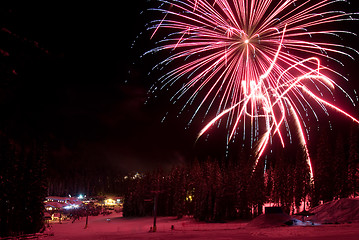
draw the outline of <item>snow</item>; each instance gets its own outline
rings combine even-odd
[[[225,223],[205,223],[197,222],[190,217],[185,217],[179,220],[173,217],[157,217],[157,232],[149,232],[150,228],[153,224],[153,217],[133,218],[122,218],[121,213],[113,213],[108,216],[90,216],[89,221],[88,228],[84,229],[85,223],[85,217],[78,220],[73,223],[66,221],[61,224],[57,223],[51,223],[48,232],[52,232],[54,236],[45,239],[66,240],[75,239],[79,240],[86,239],[99,239],[103,240],[112,239],[154,239],[158,240],[167,239],[175,240],[180,239],[201,239],[205,240],[212,239],[220,239],[218,240],[233,239],[253,240],[276,239],[328,239],[343,240],[356,239],[359,234],[359,223],[345,224],[325,224],[318,226],[297,226],[265,227],[247,226],[247,222],[240,221],[236,221]],[[173,224],[175,230],[170,230]]]
[[[342,199],[328,202],[324,204],[318,206],[310,210],[310,212],[316,215],[308,217],[308,221],[309,220],[322,223],[342,223],[359,222],[359,198],[350,199],[346,198],[347,199]]]
[[[294,221],[294,219],[287,214],[283,213],[275,213],[273,214],[263,214],[259,216],[251,221],[245,226],[250,227],[261,228],[276,227],[285,226],[287,222]]]

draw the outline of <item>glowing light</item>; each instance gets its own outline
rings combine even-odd
[[[112,206],[116,205],[116,201],[110,198],[106,199],[105,200],[105,205],[108,206]]]
[[[190,122],[203,109],[204,117],[214,113],[215,117],[209,120],[207,125],[201,130],[198,137],[209,131],[214,124],[220,124],[225,116],[228,129],[227,144],[239,133],[243,133],[243,138],[247,138],[244,128],[249,121],[251,127],[250,134],[251,142],[257,142],[255,167],[273,137],[278,136],[284,148],[285,144],[285,130],[291,137],[289,119],[293,119],[298,135],[307,155],[307,161],[312,178],[313,173],[306,141],[309,133],[305,126],[310,116],[317,119],[316,108],[321,109],[328,113],[328,109],[335,110],[359,124],[359,120],[334,104],[333,89],[339,89],[354,104],[352,98],[333,79],[346,78],[332,68],[323,65],[320,61],[327,60],[332,64],[344,65],[339,59],[343,56],[353,58],[351,54],[358,54],[357,50],[335,43],[330,42],[341,34],[353,34],[343,30],[322,30],[331,23],[353,20],[358,13],[349,14],[342,11],[327,11],[328,6],[335,7],[336,0],[303,1],[299,0],[243,0],[239,1],[229,0],[189,0],[185,1],[158,0],[162,3],[159,8],[149,9],[164,14],[148,28],[153,32],[151,39],[162,29],[172,32],[158,42],[159,46],[145,53],[152,53],[164,50],[170,50],[172,54],[154,67],[161,68],[175,62],[177,67],[165,73],[159,80],[160,89],[156,83],[151,90],[162,89],[180,82],[180,88],[171,99],[174,103],[186,98],[182,110],[193,104],[197,104]]]
[[[77,204],[69,204],[69,205],[62,207],[67,210],[75,209],[81,207]]]

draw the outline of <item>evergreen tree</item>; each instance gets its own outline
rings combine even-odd
[[[339,134],[336,140],[335,144],[334,161],[333,160],[334,174],[333,176],[334,180],[334,197],[338,199],[339,198],[341,198],[348,197],[349,193],[348,186],[348,159],[345,155],[345,147],[344,149],[345,144],[343,135],[340,131]]]
[[[10,226],[11,222],[11,212],[12,208],[11,203],[12,192],[14,188],[15,183],[14,174],[18,165],[14,161],[14,157],[12,156],[14,152],[8,138],[1,133],[0,136],[0,161],[1,165],[0,172],[0,237],[10,236],[11,230]]]
[[[165,177],[164,186],[165,192],[165,196],[166,196],[163,201],[164,205],[164,215],[167,216],[173,216],[177,215],[174,212],[174,204],[175,198],[174,200],[175,190],[175,183],[174,178],[175,166],[168,175],[164,176]]]
[[[237,167],[234,163],[230,162],[227,167],[223,166],[222,169],[224,169],[222,173],[223,175],[223,196],[222,205],[224,214],[226,219],[234,219],[237,217],[236,206],[237,203],[236,194],[237,191],[240,186],[240,183],[238,179]]]
[[[150,177],[147,173],[145,176],[133,178],[132,176],[129,177],[128,184],[128,188],[126,192],[124,201],[123,210],[123,216],[126,217],[130,217],[135,216],[137,217],[146,215],[146,211],[145,200],[150,199],[151,201],[150,188]]]
[[[223,175],[224,174],[219,164],[218,160],[215,160],[212,164],[212,171],[211,176],[212,174],[213,188],[213,199],[214,197],[213,204],[213,209],[212,220],[217,222],[222,221],[224,221],[225,217],[224,212],[224,191],[225,189]]]
[[[317,146],[317,151],[316,156],[313,160],[314,180],[314,189],[312,201],[313,206],[317,205],[321,199],[325,202],[333,200],[334,195],[333,160],[332,146],[330,146],[329,136],[330,132],[324,129],[320,133],[319,140]]]
[[[306,151],[305,151],[304,147],[302,147],[297,150],[295,165],[294,174],[294,204],[298,212],[302,203],[306,204],[305,202],[310,192],[310,187],[311,189],[310,182],[310,170],[307,161]],[[306,205],[304,206],[306,209]]]
[[[274,171],[272,166],[270,164],[267,168],[267,169],[264,176],[265,194],[268,201],[269,202],[274,202],[274,198],[273,194],[274,190],[274,182],[273,173]]]
[[[247,194],[249,198],[250,207],[254,210],[253,215],[253,217],[255,217],[261,214],[262,214],[262,207],[266,200],[265,194],[264,165],[264,161],[259,161],[255,169],[250,178],[249,183]]]
[[[238,184],[236,200],[237,200],[237,204],[236,208],[238,212],[238,217],[242,219],[248,219],[252,217],[251,212],[250,204],[248,194],[248,185],[250,177],[251,169],[251,164],[248,164],[249,160],[248,161],[247,156],[242,155],[239,161],[239,163],[237,167],[237,182]]]
[[[18,144],[13,140],[5,136],[1,136],[0,142],[1,146],[0,153],[0,160],[2,167],[0,171],[1,186],[0,205],[0,228],[1,236],[14,236],[26,233],[35,233],[40,231],[44,226],[43,212],[44,210],[44,203],[46,192],[46,178],[45,174],[46,168],[46,149],[44,146],[40,147],[35,141],[31,144],[26,143]]]
[[[174,213],[177,217],[178,218],[182,218],[183,216],[186,212],[185,205],[187,189],[186,174],[185,169],[182,167],[178,167],[174,169],[173,180],[174,190],[173,201],[174,201],[173,205]]]
[[[203,203],[203,188],[202,190],[203,178],[202,167],[199,162],[197,158],[193,163],[190,168],[189,174],[190,180],[189,178],[188,187],[189,191],[193,194],[193,198],[192,202],[193,212],[192,212],[195,219],[200,219],[202,218],[201,213],[201,211]]]
[[[358,196],[359,192],[359,134],[359,130],[358,126],[353,124],[351,128],[351,131],[349,143],[349,149],[348,170],[348,187],[349,195],[353,196],[354,197]]]
[[[47,149],[45,144],[41,144],[34,140],[29,150],[25,154],[25,175],[24,179],[28,183],[24,189],[25,197],[24,210],[25,220],[27,224],[24,224],[24,233],[30,233],[39,232],[44,226],[44,221],[43,214],[45,209],[44,206],[44,202],[46,195],[47,186],[46,185],[46,173],[45,175],[46,167],[47,155],[46,153]]]
[[[291,208],[294,201],[294,190],[293,188],[294,178],[293,174],[294,170],[291,157],[293,157],[289,155],[285,155],[284,149],[279,155],[276,164],[275,169],[274,188],[274,192],[276,192],[276,196],[275,198],[276,202],[280,205],[285,212],[289,214]]]

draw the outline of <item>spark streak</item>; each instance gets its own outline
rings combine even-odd
[[[341,11],[327,11],[328,7],[333,6],[343,0],[185,0],[159,0],[161,7],[149,9],[160,12],[164,16],[153,22],[149,28],[153,33],[151,38],[161,30],[165,30],[171,32],[159,41],[159,46],[146,53],[168,50],[172,53],[155,66],[159,68],[172,62],[176,67],[164,74],[159,80],[162,88],[179,83],[183,84],[170,100],[176,102],[185,97],[183,109],[197,102],[191,121],[197,115],[200,109],[205,109],[204,118],[214,111],[216,116],[210,120],[200,132],[198,138],[226,116],[228,129],[227,144],[238,134],[241,124],[245,127],[246,118],[251,122],[252,142],[257,142],[255,167],[268,145],[271,137],[278,136],[283,146],[285,146],[283,131],[290,131],[288,121],[289,117],[294,120],[302,144],[305,148],[312,179],[313,173],[307,146],[304,115],[311,113],[315,116],[315,104],[323,109],[330,108],[359,123],[358,119],[332,103],[333,99],[326,99],[322,96],[333,96],[333,89],[337,87],[354,103],[347,93],[329,76],[343,77],[332,69],[321,64],[321,60],[326,59],[342,64],[338,56],[344,56],[352,58],[352,54],[359,54],[355,49],[329,41],[341,34],[353,34],[346,31],[331,29],[332,23],[354,20],[357,13],[348,13]]]

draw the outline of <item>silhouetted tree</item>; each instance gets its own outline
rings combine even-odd
[[[184,167],[177,167],[173,170],[172,177],[172,187],[174,188],[173,203],[173,207],[174,213],[178,218],[182,218],[183,216],[186,212],[185,205],[187,189],[186,172]]]
[[[359,188],[359,136],[358,132],[359,132],[358,126],[353,124],[351,128],[350,138],[349,143],[349,148],[348,169],[348,182],[349,194],[353,196],[354,197],[358,196]]]
[[[345,153],[345,143],[344,139],[343,134],[342,132],[339,132],[335,142],[335,149],[333,162],[333,166],[334,172],[333,170],[334,186],[334,197],[337,198],[341,198],[348,197],[349,193],[348,186],[348,159]]]
[[[34,140],[29,144],[28,142],[19,144],[6,136],[2,135],[0,138],[0,160],[1,164],[0,177],[1,182],[0,205],[0,229],[1,236],[14,236],[26,233],[35,233],[40,231],[44,226],[43,214],[44,208],[44,201],[46,193],[46,146],[39,142]]]
[[[331,131],[324,129],[320,131],[319,139],[317,144],[316,155],[313,159],[314,179],[314,189],[312,201],[313,206],[316,206],[321,199],[325,202],[332,200],[334,196],[333,161],[333,155],[332,146],[330,146],[329,135]]]
[[[310,184],[311,184],[310,174],[310,170],[307,161],[307,156],[304,147],[302,147],[297,150],[295,165],[294,174],[294,204],[298,212],[302,203],[306,204],[305,201],[307,198],[310,192],[311,188]]]
[[[262,207],[266,200],[265,189],[265,183],[264,176],[265,178],[264,169],[265,161],[262,159],[263,160],[259,161],[253,172],[249,181],[247,194],[249,198],[249,203],[252,205],[250,206],[253,210],[253,217],[255,217],[261,214],[262,214]]]

